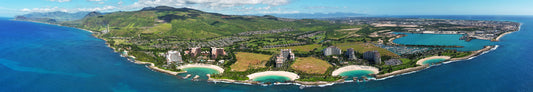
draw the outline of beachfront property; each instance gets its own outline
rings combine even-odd
[[[275,60],[276,64],[276,67],[281,67],[284,65],[282,64],[289,60],[294,60],[295,58],[295,56],[291,49],[281,49],[280,53],[276,58],[276,62]]]
[[[384,61],[385,63],[385,65],[399,65],[403,63],[401,60],[397,59],[391,59]]]
[[[177,51],[168,51],[166,56],[167,62],[167,64],[176,63],[176,64],[181,63],[183,63],[182,57],[180,53]]]
[[[363,59],[368,60],[370,62],[374,62],[374,64],[380,64],[381,62],[381,58],[380,53],[376,50],[372,51],[368,51],[363,54]]]
[[[340,55],[341,53],[341,49],[334,46],[330,46],[328,47],[323,50],[324,56],[335,55]]]
[[[125,50],[122,52],[123,56],[128,56],[128,52],[129,51]]]
[[[349,61],[350,60],[355,60],[358,58],[355,56],[355,52],[353,48],[349,48],[349,50],[348,48],[345,54]]]
[[[189,54],[194,57],[194,56],[198,56],[196,55],[201,54],[201,47],[192,47],[194,48],[190,48],[190,53]]]
[[[224,48],[221,48],[211,47],[211,57],[212,59],[216,59],[219,55],[226,55],[226,51],[225,53]]]

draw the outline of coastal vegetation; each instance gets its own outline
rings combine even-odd
[[[244,81],[249,80],[246,76],[254,73],[266,71],[284,71],[296,73],[300,76],[296,81],[312,82],[321,81],[331,82],[341,80],[344,76],[331,76],[334,70],[344,66],[355,65],[361,65],[379,68],[379,75],[419,66],[416,61],[426,57],[435,56],[448,56],[455,58],[471,56],[475,52],[466,52],[449,49],[443,49],[451,46],[431,46],[413,45],[409,47],[426,48],[432,48],[414,53],[398,54],[382,46],[398,46],[392,49],[403,49],[407,47],[400,45],[396,45],[388,40],[402,36],[392,32],[408,32],[413,28],[418,28],[419,26],[406,25],[400,26],[388,26],[391,24],[358,24],[338,23],[326,20],[304,19],[286,19],[267,15],[263,16],[249,16],[227,15],[212,13],[186,8],[176,8],[162,6],[142,9],[138,11],[114,12],[106,14],[92,13],[79,20],[62,22],[57,24],[85,29],[94,31],[94,36],[104,39],[116,51],[132,57],[133,60],[153,63],[155,67],[172,71],[183,71],[176,67],[191,63],[200,63],[221,66],[225,72],[211,75],[212,79],[227,79]],[[291,49],[296,59],[283,61],[282,66],[276,66],[276,60],[282,49]],[[180,53],[183,63],[167,63],[167,53],[170,49]],[[377,63],[370,59],[365,59],[363,54],[368,51],[377,51],[381,60]],[[334,46],[340,49],[340,53],[324,56],[324,48]],[[210,47],[223,48],[226,55],[213,55]],[[353,48],[355,58],[349,59],[346,52],[348,48]],[[439,24],[428,28],[458,27],[456,25]],[[191,47],[200,47],[200,53],[192,55]],[[393,64],[382,63],[396,58],[400,61]],[[459,48],[461,46],[452,46]]]
[[[387,49],[380,48],[370,43],[356,42],[350,42],[346,43],[339,43],[332,45],[338,47],[344,51],[349,48],[353,48],[356,51],[360,53],[365,53],[363,52],[377,50],[380,54],[392,57],[399,57],[398,55],[392,52],[387,50]]]

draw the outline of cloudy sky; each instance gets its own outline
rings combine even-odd
[[[106,12],[115,11],[127,11],[138,10],[144,7],[165,5],[175,7],[187,7],[212,12],[240,15],[241,14],[270,14],[274,13],[278,14],[283,13],[330,13],[337,12],[358,13],[374,15],[533,15],[533,0],[0,0],[0,16],[5,17],[11,17],[22,14],[33,12],[41,12],[62,11],[67,12],[90,11],[102,11]]]

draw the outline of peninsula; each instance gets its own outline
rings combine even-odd
[[[455,61],[469,59],[495,48],[498,46],[486,46],[482,49],[474,51],[458,51],[453,48],[462,48],[466,46],[444,45],[418,45],[394,43],[393,40],[406,36],[400,33],[433,34],[451,34],[462,35],[461,40],[470,41],[474,39],[498,41],[503,35],[520,30],[520,23],[504,21],[455,20],[437,19],[387,18],[369,18],[365,17],[349,18],[314,19],[296,19],[280,18],[268,15],[260,16],[251,16],[229,15],[205,12],[188,8],[178,8],[163,6],[147,7],[137,11],[113,12],[104,14],[97,12],[91,12],[82,18],[76,20],[64,19],[56,20],[51,17],[32,18],[19,15],[16,20],[40,22],[48,23],[88,30],[92,32],[95,37],[105,40],[107,45],[131,61],[138,64],[147,64],[150,69],[172,75],[189,74],[183,78],[189,78],[193,72],[186,72],[191,68],[207,68],[217,72],[204,75],[194,75],[194,79],[204,76],[208,77],[207,81],[255,84],[269,84],[292,83],[304,85],[322,85],[345,82],[351,80],[358,82],[362,82],[374,79],[380,79],[415,71],[427,68],[432,65],[448,61]]]

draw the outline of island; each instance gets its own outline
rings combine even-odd
[[[280,18],[268,15],[260,16],[228,15],[205,12],[189,8],[178,8],[163,6],[147,7],[137,11],[124,11],[107,13],[91,12],[82,17],[72,17],[76,19],[53,19],[57,17],[30,17],[23,15],[17,16],[15,20],[40,22],[72,27],[90,31],[93,36],[105,40],[107,45],[122,56],[137,64],[147,64],[148,68],[185,79],[198,80],[206,80],[210,82],[218,82],[248,84],[298,84],[304,86],[328,85],[345,82],[364,82],[377,79],[382,79],[428,68],[433,65],[449,62],[469,59],[499,47],[494,45],[489,45],[481,47],[472,47],[460,44],[434,43],[425,44],[399,43],[395,41],[414,35],[443,35],[449,39],[467,44],[471,41],[481,42],[500,41],[501,36],[520,30],[520,23],[504,21],[460,20],[438,19],[401,18],[357,17],[313,19],[298,19]],[[426,38],[416,38],[411,40],[418,40]]]

